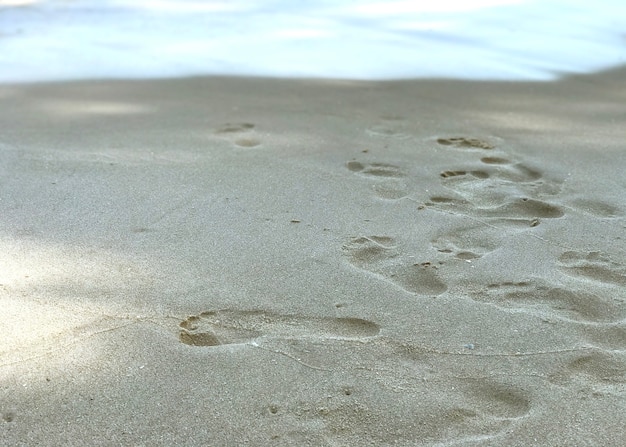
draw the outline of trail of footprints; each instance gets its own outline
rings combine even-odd
[[[440,253],[453,255],[456,259],[470,261],[481,257],[497,248],[498,237],[494,236],[493,227],[501,229],[499,237],[510,236],[537,226],[545,219],[558,218],[564,216],[564,210],[560,207],[541,200],[541,196],[554,194],[560,190],[559,182],[545,180],[541,171],[495,151],[495,146],[490,142],[476,138],[454,137],[437,139],[437,144],[456,149],[478,152],[479,161],[471,168],[456,168],[443,171],[439,175],[443,185],[453,193],[448,196],[431,196],[424,206],[455,214],[471,216],[490,222],[489,226],[479,225],[449,234],[443,234],[431,242]],[[353,238],[343,246],[343,253],[352,265],[417,295],[439,295],[449,288],[440,280],[436,270],[439,265],[426,262],[414,263],[409,256],[398,251],[391,236],[371,235]],[[408,174],[401,168],[388,163],[376,162],[366,163],[353,160],[346,163],[346,168],[353,173],[373,180],[373,188],[377,195],[384,199],[400,199],[410,194],[406,179]],[[470,247],[467,241],[476,241]]]
[[[618,262],[612,260],[596,251],[587,253],[581,253],[573,251],[567,251],[560,256],[558,262],[561,269],[565,274],[572,276],[602,283],[607,283],[622,287],[626,287],[626,267]]]
[[[581,380],[593,388],[597,383],[626,384],[626,364],[621,356],[613,352],[626,350],[626,294],[615,293],[626,288],[626,266],[598,252],[585,253],[567,251],[558,256],[557,265],[563,274],[580,281],[580,287],[564,287],[534,278],[528,281],[493,283],[479,290],[468,290],[469,297],[478,302],[488,303],[506,311],[533,312],[546,321],[556,319],[580,325],[580,332],[593,348],[587,353],[571,353],[547,380],[557,385]],[[531,231],[545,220],[560,218],[565,215],[565,209],[544,199],[560,192],[561,182],[545,178],[541,170],[496,151],[493,144],[479,139],[456,137],[438,139],[437,143],[455,150],[475,151],[478,161],[465,167],[457,166],[440,172],[439,177],[444,187],[450,190],[450,195],[431,196],[424,206],[453,214],[470,216],[480,222],[437,237],[431,243],[439,252],[459,260],[471,262],[497,249],[504,239]],[[350,264],[381,280],[389,282],[414,295],[439,295],[449,289],[437,272],[438,265],[413,263],[412,257],[398,249],[392,236],[356,236],[343,245],[343,253]],[[345,166],[352,172],[372,179],[378,198],[394,200],[406,197],[410,194],[404,170],[389,164],[352,161]],[[530,408],[530,401],[509,386],[502,394],[494,393],[489,400],[491,406],[500,404],[518,418],[524,416]],[[617,217],[621,211],[611,205],[591,200],[580,199],[572,204],[576,208],[600,218]],[[472,413],[465,410],[450,412],[461,419]]]
[[[499,247],[504,239],[531,231],[546,220],[559,218],[565,215],[565,209],[544,199],[560,192],[561,182],[544,176],[541,170],[500,152],[491,142],[475,138],[453,137],[436,139],[437,145],[476,154],[477,161],[466,166],[456,166],[438,173],[442,183],[452,194],[431,196],[423,206],[452,214],[473,217],[477,223],[452,232],[441,234],[432,241],[432,246],[444,255],[470,262],[488,254]],[[623,325],[626,318],[626,296],[610,294],[600,288],[607,286],[626,287],[626,266],[609,259],[598,252],[582,253],[568,251],[560,255],[557,265],[564,274],[581,281],[581,287],[568,289],[536,280],[529,282],[490,284],[481,290],[469,292],[470,296],[477,301],[490,303],[505,310],[530,308],[541,314],[575,322],[598,324],[608,330],[614,330],[615,325]],[[448,289],[435,270],[441,265],[415,264],[409,256],[396,248],[393,237],[379,235],[354,237],[343,246],[344,255],[353,266],[416,295],[439,295]],[[411,193],[406,185],[406,172],[399,167],[383,163],[366,163],[354,160],[345,164],[349,171],[374,180],[374,189],[378,196],[385,199],[399,199],[407,196]],[[587,199],[579,199],[572,203],[573,207],[602,218],[616,217],[622,213],[612,205]],[[596,283],[600,289],[589,291],[588,282]],[[612,346],[622,350],[626,344],[617,342]]]
[[[607,297],[589,292],[583,289],[579,290],[572,290],[554,286],[546,283],[541,284],[536,281],[507,282],[490,284],[483,290],[471,293],[472,298],[477,301],[488,302],[503,308],[513,308],[536,309],[540,314],[547,315],[557,313],[561,318],[581,322],[610,323],[620,322],[626,318],[626,305],[616,300],[607,299]]]
[[[453,193],[449,196],[432,196],[424,205],[434,209],[477,217],[489,224],[477,224],[456,232],[441,235],[431,242],[441,254],[471,262],[498,248],[501,239],[530,230],[545,220],[564,216],[564,209],[542,199],[560,192],[560,183],[545,179],[541,171],[497,152],[493,143],[475,138],[454,137],[437,139],[437,144],[457,150],[478,152],[480,157],[474,166],[454,167],[439,174],[440,181]],[[577,290],[567,290],[545,282],[529,281],[494,283],[468,293],[475,301],[488,303],[506,310],[520,308],[574,322],[598,326],[603,330],[590,332],[591,341],[608,349],[626,349],[626,310],[625,299],[612,299],[583,285],[593,281],[599,285],[626,286],[626,267],[596,252],[582,253],[567,251],[558,258],[558,266],[565,275],[586,282]],[[183,320],[179,326],[179,340],[186,345],[213,349],[225,345],[270,343],[283,340],[306,342],[312,340],[338,347],[343,343],[379,340],[381,327],[373,322],[357,318],[309,318],[293,315],[283,315],[261,310],[220,310],[203,312]],[[463,403],[473,402],[473,407],[442,407],[440,414],[418,416],[424,424],[424,440],[432,441],[469,439],[475,436],[495,436],[507,429],[512,421],[526,416],[532,407],[530,397],[515,387],[478,379],[460,381],[454,392],[463,394]],[[419,262],[399,248],[396,239],[385,234],[352,237],[342,245],[342,253],[350,265],[372,278],[387,282],[415,296],[436,296],[449,290],[437,271],[444,263]],[[343,432],[351,425],[361,427],[368,422],[363,419],[365,406],[348,402],[359,391],[344,386],[340,399],[315,402],[268,403],[267,417],[306,417],[307,421],[318,419],[330,437]],[[594,351],[573,357],[549,380],[558,384],[569,380],[575,374],[611,382],[625,383],[626,364],[606,352]],[[351,160],[345,166],[353,174],[372,179],[375,193],[382,199],[396,200],[410,195],[406,171],[395,165],[379,162],[369,163]],[[251,123],[223,125],[215,134],[233,139],[240,147],[253,147],[259,144],[258,139],[243,137],[255,127]],[[367,131],[372,135],[405,139],[406,135],[392,128],[377,127]],[[619,211],[609,205],[585,201],[586,209],[599,210],[603,216],[615,216]],[[287,437],[311,439],[312,433],[292,432]],[[336,413],[341,413],[342,427],[336,427]],[[375,425],[386,419],[378,417],[369,422]],[[428,426],[429,416],[438,420]],[[442,426],[441,419],[449,422]]]
[[[251,148],[259,146],[261,143],[260,139],[255,136],[255,124],[244,122],[242,123],[227,123],[220,126],[214,131],[214,134],[221,138],[225,138],[232,142],[236,146],[242,148]]]
[[[416,361],[392,341],[380,337],[380,326],[374,322],[357,318],[327,318],[286,315],[260,310],[226,310],[208,311],[188,317],[179,324],[179,337],[181,342],[192,347],[215,349],[221,346],[238,344],[255,346],[268,351],[286,355],[306,367],[329,371],[306,364],[306,356],[311,356],[325,344],[330,351],[343,352],[350,349],[349,356],[334,355],[327,359],[340,371],[351,371],[350,375],[342,374],[336,377],[365,377],[365,384],[374,380],[381,382],[375,391],[362,389],[350,383],[328,389],[324,381],[319,384],[324,389],[319,400],[304,400],[300,397],[283,396],[282,400],[266,402],[265,417],[299,421],[299,430],[280,435],[292,440],[297,439],[307,440],[319,438],[341,439],[344,434],[360,430],[365,422],[377,433],[389,434],[390,430],[402,437],[406,422],[392,420],[379,405],[380,393],[389,394],[384,398],[390,401],[395,400],[396,392],[388,383],[400,379],[405,372],[397,370],[398,378],[388,371],[381,378],[378,372],[369,370],[373,364],[367,360],[372,354],[367,352],[372,348],[375,356],[388,351],[388,358],[381,359],[383,366],[388,363],[393,370],[398,361]],[[477,436],[497,436],[518,419],[526,417],[531,408],[531,399],[525,392],[513,386],[488,379],[456,379],[452,376],[455,387],[442,389],[428,388],[428,400],[439,404],[425,410],[407,400],[407,416],[420,423],[420,435],[425,441],[460,440]],[[424,394],[423,385],[410,378],[405,389]],[[285,346],[292,350],[300,348],[301,352],[293,355],[275,348]],[[314,430],[306,431],[312,420],[316,421]],[[377,242],[388,243],[392,241],[382,239]],[[414,368],[424,368],[417,362]],[[327,354],[321,353],[318,357],[325,358]]]
[[[471,298],[479,302],[486,302],[505,310],[510,309],[536,312],[540,315],[581,324],[581,332],[596,349],[591,353],[574,355],[557,374],[560,380],[570,380],[573,375],[590,378],[591,382],[626,383],[626,365],[623,360],[610,353],[614,350],[624,350],[626,346],[626,294],[618,292],[626,285],[626,266],[598,252],[581,253],[567,250],[558,257],[557,265],[563,274],[580,281],[580,287],[561,287],[535,278],[531,281],[492,283],[482,290],[470,292]],[[440,173],[442,183],[456,194],[450,197],[431,197],[429,205],[478,217],[492,226],[472,226],[459,232],[441,236],[434,244],[442,252],[456,253],[458,259],[463,252],[466,257],[481,256],[496,248],[498,239],[529,231],[546,219],[559,218],[565,214],[564,208],[542,200],[547,196],[555,196],[560,190],[560,183],[546,180],[539,170],[498,154],[497,156],[481,156],[480,162],[488,168],[454,169]],[[599,218],[616,217],[621,212],[612,205],[591,200],[580,199],[571,204],[576,208]],[[492,146],[456,139],[452,141],[437,140],[441,144],[465,149],[492,150]],[[468,241],[473,241],[471,247],[466,247]],[[499,235],[492,230],[498,228]]]
[[[438,207],[456,212],[483,218],[529,219],[529,225],[541,218],[557,218],[564,215],[564,210],[560,207],[540,199],[546,196],[554,195],[560,191],[560,182],[544,179],[541,171],[524,163],[515,161],[504,154],[491,154],[485,157],[482,152],[495,150],[494,146],[481,140],[457,138],[452,138],[457,143],[451,143],[446,139],[439,139],[437,143],[458,148],[469,148],[481,152],[477,155],[478,160],[473,166],[466,168],[455,168],[441,172],[440,177],[444,186],[452,192],[451,196],[432,196],[426,205]]]
[[[355,433],[366,434],[369,441],[381,445],[388,445],[390,438],[402,445],[414,445],[417,436],[421,445],[438,445],[442,442],[462,443],[476,437],[494,437],[510,428],[518,420],[527,416],[531,408],[531,402],[524,392],[503,384],[486,381],[469,381],[456,383],[452,389],[422,391],[419,398],[428,401],[431,405],[414,405],[406,400],[405,396],[385,389],[379,389],[375,396],[365,395],[360,388],[348,385],[329,387],[320,399],[311,401],[293,400],[271,403],[264,413],[268,420],[299,421],[301,429],[279,434],[276,438],[303,445],[313,441],[317,445],[359,445],[363,437],[353,437]],[[395,410],[380,407],[379,401],[395,401]],[[406,426],[412,426],[411,430],[406,430]]]
[[[541,200],[545,196],[556,195],[560,189],[559,182],[544,180],[541,171],[519,162],[513,162],[504,155],[480,157],[480,162],[487,165],[494,165],[498,169],[462,170],[452,170],[439,174],[444,184],[459,195],[462,199],[436,197],[430,198],[434,206],[452,206],[456,210],[479,217],[505,233],[507,238],[516,232],[530,231],[544,219],[558,218],[566,214],[563,208]],[[623,300],[606,295],[604,290],[591,294],[586,287],[579,290],[571,290],[534,282],[492,284],[482,291],[473,295],[476,300],[489,302],[503,308],[532,306],[546,314],[580,322],[613,323],[625,321],[626,311]],[[626,287],[626,267],[608,259],[598,252],[582,253],[569,251],[560,255],[557,264],[564,274],[577,278]],[[459,251],[454,241],[475,241],[482,250],[471,247],[464,256],[480,256],[490,251],[489,240],[503,236],[487,230],[488,236],[477,234],[483,230],[475,226],[464,230],[462,235],[449,234],[436,241],[439,251]],[[615,216],[619,212],[609,205],[586,200],[578,204],[590,209],[597,209],[600,217]],[[491,150],[495,148],[488,144],[470,144],[456,140],[453,145],[459,147]],[[480,194],[487,203],[501,202],[497,206],[481,207],[474,204],[481,203]],[[439,139],[440,144],[451,145]]]

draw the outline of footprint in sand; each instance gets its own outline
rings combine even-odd
[[[496,232],[492,227],[484,225],[477,225],[473,226],[460,228],[437,235],[431,242],[432,246],[440,253],[453,257],[460,260],[469,261],[480,258],[497,249],[502,243],[502,239],[510,237],[511,233],[507,227],[502,226],[500,230]]]
[[[440,177],[445,178],[462,177],[469,176],[474,177],[478,179],[482,179],[489,178],[489,173],[482,171],[478,170],[474,171],[456,170],[451,170],[447,171],[440,172]]]
[[[513,183],[530,183],[542,178],[542,174],[537,170],[520,163],[512,164],[507,161],[507,163],[493,163],[494,160],[502,161],[506,159],[492,157],[480,159],[484,163],[494,164],[498,165],[496,167],[482,168],[478,168],[471,170],[455,170],[443,171],[439,176],[443,178],[458,177],[464,176],[464,180],[471,181],[471,177],[478,179],[486,179],[490,178]]]
[[[549,378],[550,382],[557,384],[567,384],[573,377],[580,377],[587,380],[595,385],[599,383],[604,384],[623,386],[626,382],[626,363],[623,357],[616,353],[606,352],[600,351],[591,352],[576,356],[562,366],[558,372],[551,374]]]
[[[490,165],[509,165],[513,163],[510,159],[503,157],[491,156],[489,157],[482,157],[480,160],[482,163]]]
[[[531,399],[521,390],[514,386],[485,380],[473,379],[467,379],[464,383],[460,383],[456,386],[462,393],[461,405],[445,412],[442,416],[448,422],[447,426],[452,429],[444,439],[451,440],[461,440],[465,438],[473,438],[477,436],[488,437],[496,436],[501,432],[509,427],[511,422],[526,417],[531,410]]]
[[[217,134],[233,134],[246,132],[250,131],[254,129],[255,125],[251,123],[227,123],[220,126],[215,132]]]
[[[443,232],[435,236],[431,241],[432,246],[439,252],[466,261],[483,257],[500,248],[506,241],[524,233],[533,227],[538,226],[542,221],[538,219],[520,218],[500,218],[479,220],[473,225],[465,225],[455,229]],[[446,199],[440,198],[437,203],[451,204]]]
[[[432,246],[439,252],[449,256],[453,256],[457,259],[469,261],[485,256],[501,247],[505,241],[525,232],[532,227],[539,225],[539,220],[523,218],[515,219],[491,219],[487,222],[469,226],[463,226],[453,230],[440,233],[431,240]],[[437,203],[444,203],[443,199]]]
[[[273,404],[266,405],[265,417],[286,421],[297,421],[301,429],[287,434],[289,441],[298,445],[308,444],[311,439],[315,440],[315,445],[363,445],[354,438],[355,433],[366,433],[371,445],[389,445],[389,439],[400,445],[464,445],[478,438],[484,440],[494,437],[511,426],[514,422],[527,416],[531,408],[531,401],[524,392],[513,386],[485,381],[472,379],[441,389],[423,389],[409,397],[405,391],[399,395],[392,391],[378,389],[374,393],[371,387],[345,386],[338,389],[325,389],[321,397],[307,400],[298,399],[288,400],[281,405]],[[382,408],[379,402],[394,401],[394,408]],[[412,398],[422,401],[423,405],[415,405]],[[416,438],[421,441],[415,444]]]
[[[448,146],[452,146],[458,148],[480,149],[487,150],[495,149],[494,145],[487,141],[475,138],[461,137],[448,137],[446,138],[438,138],[437,141],[438,144]]]
[[[305,439],[312,439],[316,435],[332,441],[333,445],[361,445],[351,434],[362,433],[365,426],[369,429],[368,439],[376,445],[387,445],[390,438],[400,445],[415,445],[415,438],[420,440],[419,445],[466,445],[466,441],[496,437],[515,423],[529,415],[533,405],[532,396],[511,380],[479,377],[456,377],[455,366],[437,373],[438,380],[422,378],[422,373],[438,368],[428,358],[421,354],[417,357],[405,351],[383,337],[366,344],[351,344],[343,347],[350,350],[338,366],[341,373],[315,383],[319,390],[304,399],[300,396],[285,396],[280,402],[272,401],[266,403],[261,417],[297,422],[302,429],[315,428]],[[379,402],[394,401],[393,407],[380,406]],[[359,358],[363,363],[352,363]],[[383,351],[390,355],[381,357]],[[456,365],[464,370],[466,366]]]
[[[540,218],[551,219],[559,218],[565,215],[564,209],[557,205],[546,202],[525,197],[513,198],[505,204],[496,207],[488,208],[481,208],[477,210],[477,215],[481,217],[489,217],[509,219],[511,222],[527,219],[528,226],[535,227],[539,225],[541,221]]]
[[[589,327],[586,335],[593,345],[612,350],[626,351],[626,321],[622,320],[613,324],[607,325]],[[622,304],[624,306],[623,301]]]
[[[626,268],[621,264],[611,260],[597,251],[583,253],[572,251],[568,251],[559,256],[559,266],[563,272],[570,276],[596,281],[602,283],[621,286],[626,286]]]
[[[383,117],[381,122],[366,129],[367,134],[374,137],[386,138],[390,138],[398,140],[405,140],[411,138],[410,134],[405,132],[404,125],[405,120],[400,117],[391,116],[387,117]]]
[[[343,253],[353,266],[374,274],[379,278],[391,283],[410,293],[421,295],[440,295],[448,289],[447,285],[439,279],[436,265],[428,261],[417,263],[406,256],[402,256],[395,246],[395,239],[385,236],[370,236],[366,237],[355,237],[343,246]]]
[[[394,165],[383,163],[362,163],[354,160],[346,163],[346,167],[351,171],[360,175],[371,178],[378,181],[372,187],[376,195],[382,199],[395,200],[405,197],[410,193],[407,184],[402,179],[406,177],[406,172],[400,168]]]
[[[562,181],[548,178],[540,169],[515,160],[496,151],[493,155],[483,157],[466,167],[449,169],[439,173],[443,186],[451,190],[458,196],[456,203],[452,203],[458,212],[484,217],[518,218],[523,216],[537,218],[541,217],[550,218],[563,216],[562,208],[540,200],[543,196],[552,196],[560,192]],[[437,140],[441,144],[462,148],[494,148],[491,144],[481,140],[462,138],[441,139]],[[457,201],[462,199],[463,203]]]
[[[490,284],[485,289],[469,294],[476,301],[490,303],[502,309],[519,309],[527,311],[532,310],[540,314],[567,320],[589,323],[609,323],[619,321],[626,317],[626,305],[609,297],[603,297],[581,290],[571,290],[546,284],[540,284],[530,281],[506,282]]]
[[[483,412],[496,418],[503,419],[514,419],[526,416],[530,410],[530,399],[524,392],[506,384],[499,383],[483,380],[476,380],[468,380],[468,385],[466,385],[465,393],[470,400],[479,403]]]
[[[356,318],[307,318],[293,315],[282,315],[260,310],[252,311],[221,310],[203,312],[198,315],[189,317],[180,323],[179,339],[183,343],[194,346],[216,346],[230,344],[248,343],[260,337],[283,338],[360,339],[377,335],[380,329],[378,325],[370,321]]]
[[[506,159],[494,157],[480,159],[491,163],[487,167],[475,166],[464,169],[448,169],[439,173],[443,186],[453,191],[476,207],[501,205],[512,197],[527,196],[536,198],[546,196],[552,196],[560,191],[562,181],[544,179],[543,175],[539,170],[520,163],[505,164]]]
[[[389,200],[397,200],[408,196],[410,192],[408,186],[404,182],[392,181],[376,183],[372,186],[375,193],[379,198]]]
[[[513,198],[506,203],[497,207],[485,208],[481,208],[477,209],[477,214],[484,217],[521,218],[557,218],[562,217],[565,213],[561,207],[546,202],[525,197]]]
[[[571,203],[572,207],[581,211],[586,214],[600,218],[609,218],[622,217],[624,214],[622,210],[615,206],[600,200],[592,200],[583,198],[573,199]]]
[[[254,131],[255,125],[251,123],[227,123],[216,129],[214,133],[219,136],[226,137],[239,147],[249,148],[258,146],[261,144],[260,140],[251,136],[242,136],[246,134]]]
[[[459,383],[455,388],[461,392],[461,405],[445,410],[437,416],[439,420],[445,421],[441,428],[447,427],[447,435],[439,436],[448,440],[460,440],[466,437],[483,436],[493,436],[507,427],[511,421],[527,416],[531,407],[531,400],[524,392],[511,385],[498,383],[481,379],[467,379],[463,383]]]
[[[562,207],[550,203],[525,197],[510,197],[506,199],[497,198],[498,202],[501,200],[505,202],[495,206],[479,206],[471,201],[464,198],[440,196],[433,196],[423,205],[451,213],[486,218],[507,219],[511,221],[524,221],[526,226],[534,227],[540,224],[540,218],[550,219],[562,217],[565,213]]]
[[[351,171],[368,177],[383,178],[401,178],[406,176],[406,173],[400,168],[394,165],[383,163],[362,163],[354,160],[346,163],[346,167]]]
[[[363,163],[353,160],[346,163],[346,167],[351,171],[373,179],[378,180],[372,187],[377,196],[382,199],[393,200],[401,199],[409,194],[408,185],[401,180],[406,176],[406,172],[397,166],[392,165],[385,163]]]

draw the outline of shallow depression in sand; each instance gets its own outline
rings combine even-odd
[[[284,315],[263,311],[251,311],[222,310],[202,312],[198,315],[192,316],[181,322],[179,335],[180,341],[186,344],[196,346],[215,346],[227,344],[247,343],[259,337],[288,338],[348,339],[357,339],[375,336],[379,333],[380,328],[376,323],[358,318],[335,318],[305,317],[293,315]]]

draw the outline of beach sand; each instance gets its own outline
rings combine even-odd
[[[0,440],[6,446],[243,446],[438,446],[621,445],[625,437],[626,385],[626,69],[620,69],[551,83],[473,82],[431,80],[380,82],[214,78],[138,81],[108,81],[0,86],[0,417]]]

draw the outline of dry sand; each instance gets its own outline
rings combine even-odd
[[[488,83],[416,81],[382,83],[218,78],[129,82],[95,82],[0,86],[0,416],[0,444],[10,446],[240,446],[530,446],[621,445],[626,435],[626,175],[626,73],[625,69],[550,83]]]

